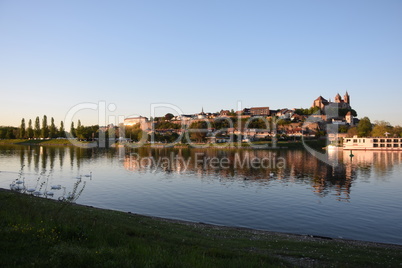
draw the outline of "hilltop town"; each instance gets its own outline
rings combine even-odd
[[[176,138],[185,131],[197,129],[204,129],[203,134],[195,134],[191,137],[200,142],[228,142],[232,136],[241,137],[246,141],[270,140],[273,136],[284,139],[298,139],[302,137],[315,137],[324,133],[326,124],[333,124],[339,127],[340,132],[346,133],[350,127],[356,125],[358,122],[356,111],[352,109],[348,92],[342,98],[339,93],[335,97],[333,102],[320,96],[314,100],[311,107],[307,109],[299,108],[290,109],[286,108],[274,110],[269,107],[255,107],[245,108],[239,111],[229,110],[222,110],[214,113],[206,112],[201,108],[201,113],[191,114],[183,114],[175,116],[169,113],[162,117],[158,117],[150,119],[142,116],[136,117],[129,117],[124,120],[124,125],[127,131],[126,138],[139,141],[140,137],[136,136],[140,130],[145,132],[154,134],[157,140],[166,141],[170,141]],[[314,120],[305,124],[309,118]]]
[[[23,117],[20,127],[0,127],[0,139],[23,139],[34,140],[70,138],[76,138],[82,141],[93,141],[101,138],[114,139],[126,142],[156,142],[169,143],[173,142],[190,143],[219,143],[247,141],[299,140],[303,138],[311,139],[325,137],[332,141],[357,135],[361,137],[378,137],[390,135],[396,137],[402,137],[402,127],[398,126],[392,127],[389,123],[382,121],[371,123],[370,119],[366,117],[357,120],[357,112],[352,108],[350,96],[347,91],[343,97],[338,93],[332,101],[321,96],[312,101],[310,108],[292,108],[272,109],[268,106],[264,107],[255,107],[245,108],[239,111],[223,109],[216,113],[205,112],[201,106],[201,112],[194,114],[185,114],[175,115],[168,113],[161,117],[149,118],[142,116],[125,118],[118,126],[111,124],[104,126],[95,125],[91,126],[83,126],[79,119],[76,127],[73,121],[68,129],[61,120],[59,128],[52,117],[49,123],[45,114],[41,123],[38,116],[33,122],[30,118],[27,125]]]

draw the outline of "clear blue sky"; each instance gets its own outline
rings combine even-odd
[[[215,112],[221,109],[236,109],[237,101],[241,101],[244,107],[268,106],[272,109],[310,107],[314,99],[320,96],[333,99],[338,92],[343,96],[347,89],[351,97],[352,106],[360,117],[367,116],[373,120],[385,120],[394,125],[402,125],[402,0],[374,1],[366,0],[346,1],[236,1],[232,0],[168,1],[29,1],[1,0],[0,5],[0,125],[18,126],[22,118],[34,120],[36,116],[54,117],[57,123],[63,119],[71,107],[83,102],[97,103],[101,101],[115,104],[117,108],[110,116],[128,116],[134,114],[149,116],[151,103],[170,103],[177,106],[185,113],[198,113],[203,106],[205,112]],[[83,112],[78,115],[84,125],[97,124],[97,112]]]

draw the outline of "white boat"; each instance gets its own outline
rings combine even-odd
[[[398,150],[398,151],[402,150],[402,138],[377,137],[373,138],[362,137],[360,138],[356,136],[352,137],[354,138],[345,138],[343,142],[343,149],[346,150]]]

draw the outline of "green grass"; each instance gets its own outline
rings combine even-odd
[[[9,144],[28,145],[39,145],[43,146],[43,145],[72,146],[73,144],[67,139],[57,139],[37,140],[31,139],[33,140],[25,139],[7,139],[3,140],[0,140],[0,144]],[[84,145],[90,143],[88,142],[78,142]]]
[[[270,233],[258,231],[170,221],[120,212],[92,208],[53,201],[8,191],[0,190],[0,267],[46,266],[51,267],[206,267],[286,267],[303,266],[326,267],[398,267],[402,262],[402,247],[384,246],[367,243],[357,243],[308,238],[298,236]]]
[[[0,144],[16,144],[28,141],[29,140],[23,139],[0,139]]]

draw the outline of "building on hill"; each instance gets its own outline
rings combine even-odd
[[[140,128],[144,131],[150,131],[152,128],[152,122],[149,121],[147,117],[139,116],[137,117],[129,117],[124,119],[124,126],[133,126],[139,124],[140,124]]]
[[[345,118],[346,122],[350,125],[353,126],[353,120],[354,122],[353,117],[353,116],[350,110],[346,115]]]
[[[329,105],[334,106],[336,106],[341,109],[351,109],[350,102],[350,97],[347,91],[342,100],[341,94],[340,96],[339,92],[335,97],[335,98],[334,102],[326,100],[326,99],[321,96],[318,97],[313,103],[312,108],[317,107],[321,109],[322,110],[324,110],[325,107]]]
[[[139,123],[142,124],[142,123],[146,123],[148,122],[148,118],[147,117],[139,116],[137,117],[129,117],[124,119],[124,125],[127,126],[131,126],[135,125]]]
[[[230,111],[228,110],[221,110],[220,113],[221,118],[222,117],[226,117],[230,115]]]
[[[325,108],[325,106],[329,105],[329,101],[324,98],[321,96],[320,96],[315,100],[314,101],[312,107],[319,107],[321,110]]]
[[[201,113],[198,113],[196,116],[197,119],[206,119],[207,118],[207,114],[205,112],[204,114],[203,106],[202,109]]]
[[[270,116],[270,111],[269,107],[251,107],[250,110],[250,114],[253,116]]]

